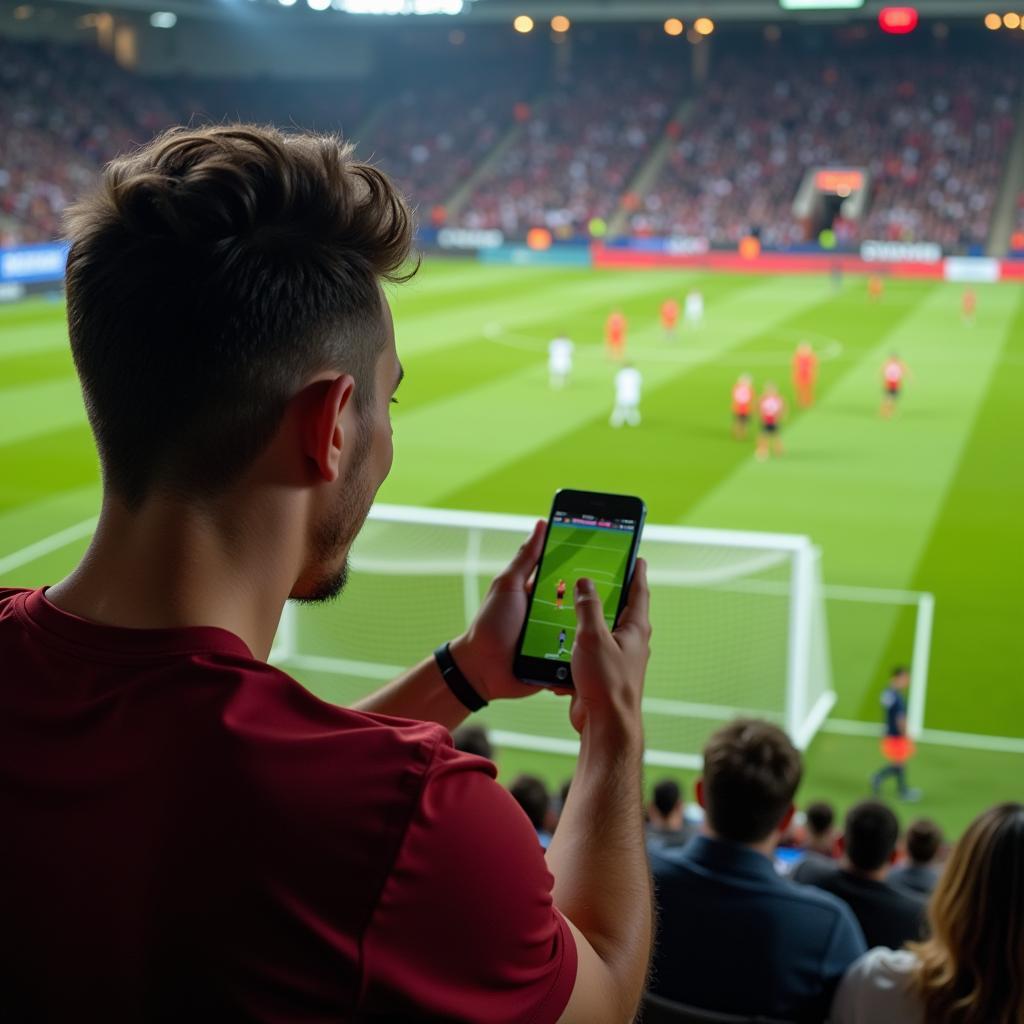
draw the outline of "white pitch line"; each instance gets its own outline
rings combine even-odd
[[[94,516],[49,536],[0,558],[0,575],[26,564],[94,533],[98,518]]]

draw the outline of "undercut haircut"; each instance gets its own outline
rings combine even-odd
[[[334,135],[289,134],[251,124],[172,129],[130,155],[108,163],[97,190],[73,206],[66,217],[69,250],[66,281],[70,342],[107,489],[135,508],[153,491],[191,497],[212,496],[236,479],[266,446],[279,424],[288,401],[318,372],[353,374],[355,408],[365,417],[372,402],[376,364],[387,338],[381,281],[406,281],[417,267],[404,272],[412,244],[412,218],[405,200],[382,172],[353,158],[352,146]]]
[[[739,719],[715,731],[704,748],[703,784],[707,817],[715,833],[721,838],[740,843],[760,842],[778,828],[792,802],[802,775],[801,756],[784,732],[772,723],[753,719]]]

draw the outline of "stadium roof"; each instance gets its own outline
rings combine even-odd
[[[578,22],[638,22],[675,17],[688,19],[707,15],[721,22],[838,22],[876,18],[881,8],[892,5],[883,0],[860,0],[860,8],[833,8],[835,3],[855,3],[859,0],[460,0],[407,0],[336,0],[322,5],[364,23],[379,21],[394,23],[394,19],[370,12],[387,6],[426,10],[447,6],[462,9],[456,14],[434,14],[423,21],[508,22],[522,13],[541,20],[561,13]],[[107,0],[104,6],[126,10],[171,10],[192,16],[230,20],[252,4],[267,4],[277,7],[282,0]],[[990,5],[988,0],[917,0],[912,4],[923,18],[981,18],[989,9],[1002,8],[1001,4]],[[289,5],[291,15],[316,15],[303,4]],[[57,0],[63,3],[95,7],[97,0]],[[402,17],[403,24],[421,19]],[[356,8],[362,8],[366,14],[350,13]],[[799,9],[784,9],[783,3]]]

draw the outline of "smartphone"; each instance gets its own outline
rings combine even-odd
[[[555,495],[525,621],[514,659],[514,673],[520,680],[534,685],[572,688],[571,655],[576,629],[574,586],[581,576],[592,579],[603,604],[606,623],[613,629],[626,602],[647,509],[638,497],[564,489]]]

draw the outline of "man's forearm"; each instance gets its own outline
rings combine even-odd
[[[623,1020],[634,1010],[646,982],[653,924],[652,887],[645,845],[642,809],[642,739],[637,729],[611,732],[588,728],[584,730],[579,760],[566,805],[546,857],[555,880],[553,893],[555,904],[584,935],[618,981],[617,990],[627,994]]]

